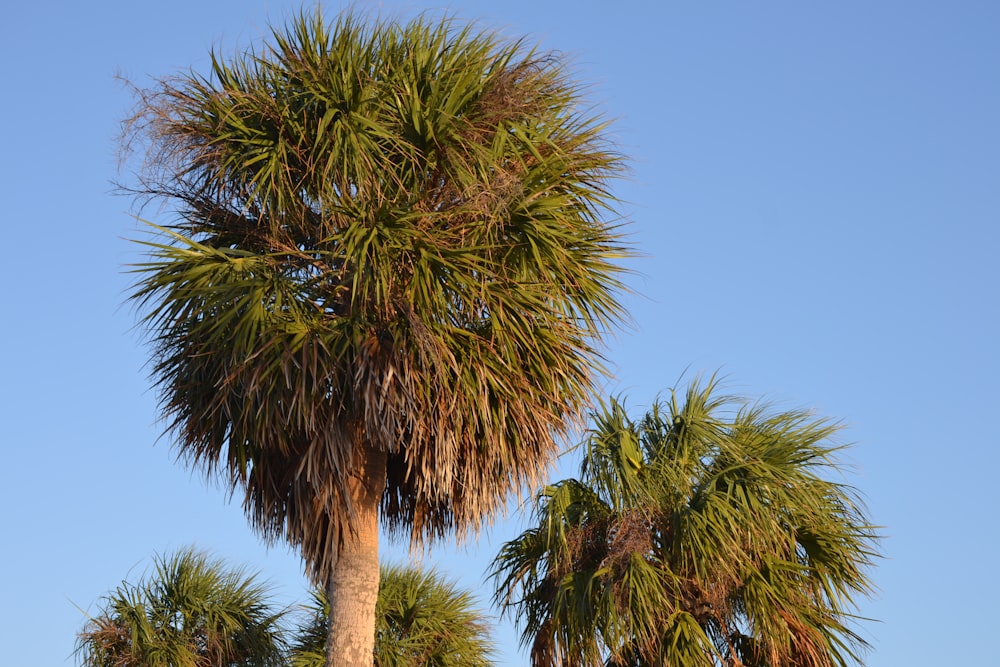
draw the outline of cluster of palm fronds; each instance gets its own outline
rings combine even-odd
[[[326,646],[329,627],[326,594],[317,588],[310,603],[300,610],[275,609],[270,588],[253,575],[189,548],[171,556],[157,559],[154,572],[136,584],[124,583],[102,600],[102,607],[80,634],[78,654],[84,667],[304,667],[321,667],[326,664]],[[476,609],[474,599],[437,574],[408,567],[383,566],[379,591],[374,667],[488,667],[492,650],[486,618]],[[305,619],[293,631],[288,622],[297,616]]]
[[[621,315],[617,261],[626,254],[613,220],[608,182],[622,171],[621,157],[606,144],[604,122],[586,109],[560,60],[454,22],[422,18],[403,24],[367,20],[348,14],[329,24],[316,12],[275,31],[270,45],[229,58],[213,57],[211,76],[184,74],[143,93],[131,128],[134,139],[147,141],[148,164],[136,196],[161,199],[179,214],[137,270],[135,291],[154,350],[153,375],[161,391],[162,407],[183,458],[209,471],[218,471],[243,493],[250,520],[269,538],[285,538],[301,549],[315,580],[324,581],[354,518],[359,496],[347,482],[375,458],[377,471],[360,475],[381,499],[381,521],[418,539],[473,527],[502,507],[509,493],[536,478],[570,425],[582,416],[600,363],[596,341]]]
[[[169,557],[157,558],[153,574],[136,584],[124,582],[104,599],[100,613],[92,618],[80,636],[80,653],[84,666],[91,667],[206,667],[224,665],[251,667],[278,667],[284,663],[282,613],[274,610],[269,598],[269,588],[254,575],[232,568],[199,552],[188,549]]]
[[[872,593],[867,570],[876,554],[877,535],[850,487],[828,480],[837,471],[830,439],[838,427],[801,411],[771,412],[766,407],[719,395],[714,381],[703,387],[693,384],[682,403],[673,392],[665,403],[657,402],[639,422],[631,421],[620,401],[612,400],[595,415],[585,446],[581,477],[548,486],[539,499],[536,526],[504,545],[494,567],[498,599],[520,623],[535,665],[683,666],[720,665],[824,667],[860,661],[859,651],[866,645],[854,627],[852,597]]]

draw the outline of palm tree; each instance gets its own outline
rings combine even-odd
[[[474,607],[472,598],[468,593],[458,590],[436,573],[422,571],[412,567],[382,566],[377,613],[374,667],[489,667],[492,648],[485,619]],[[292,649],[291,667],[321,667],[325,664],[328,632],[329,604],[324,589],[318,588],[314,593],[308,622],[299,628],[298,637]]]
[[[547,487],[539,497],[535,526],[503,546],[492,570],[497,600],[507,613],[516,613],[534,666],[671,666],[820,667],[858,663],[866,644],[854,628],[855,598],[873,592],[867,571],[876,555],[877,536],[852,488],[827,479],[838,470],[830,440],[839,427],[802,411],[771,412],[766,406],[720,395],[715,380],[703,385],[692,383],[681,406],[676,392],[656,403],[638,423],[629,419],[621,401],[611,400],[593,415],[593,427],[585,439],[581,475]]]
[[[157,558],[153,575],[134,585],[125,582],[104,599],[100,613],[89,621],[79,636],[78,652],[85,667],[281,667],[285,660],[281,614],[272,611],[268,587],[258,582],[256,576],[239,569],[232,569],[200,552],[187,548],[170,557]]]
[[[151,257],[137,267],[134,296],[153,347],[152,373],[180,458],[240,490],[250,522],[268,539],[284,539],[300,549],[311,578],[327,588],[331,601],[331,666],[370,665],[378,584],[378,521],[417,544],[455,531],[460,537],[495,515],[512,492],[536,480],[572,424],[578,423],[601,373],[600,336],[622,319],[618,261],[625,253],[607,184],[623,170],[622,158],[605,141],[605,122],[582,107],[580,93],[558,58],[446,20],[420,18],[401,25],[344,15],[330,27],[317,12],[272,31],[271,43],[226,59],[213,53],[211,74],[183,73],[142,92],[126,136],[144,143],[147,159],[135,195],[160,200],[178,214],[147,247]]]

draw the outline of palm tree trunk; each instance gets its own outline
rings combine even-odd
[[[372,667],[374,659],[375,610],[379,587],[378,532],[378,507],[386,482],[386,455],[382,452],[367,452],[362,477],[350,479],[356,510],[356,520],[339,552],[327,585],[329,600],[329,629],[326,667]]]

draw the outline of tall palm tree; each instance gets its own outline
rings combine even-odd
[[[533,666],[671,666],[822,667],[860,662],[865,643],[854,626],[855,598],[872,593],[868,570],[877,554],[877,534],[852,488],[828,479],[838,471],[830,439],[839,427],[802,411],[771,412],[766,406],[720,395],[715,381],[690,386],[682,405],[673,391],[666,402],[656,402],[639,422],[630,420],[622,403],[613,399],[593,415],[593,427],[585,439],[581,476],[548,486],[538,499],[536,525],[503,546],[493,568],[497,601],[520,618],[523,642],[530,645]]]
[[[164,202],[178,214],[148,246],[151,257],[137,268],[136,299],[153,347],[153,375],[180,458],[239,489],[250,521],[268,539],[285,539],[300,549],[311,576],[327,588],[331,601],[331,666],[370,665],[378,584],[378,522],[418,543],[455,531],[461,535],[497,513],[510,493],[535,479],[587,404],[600,369],[599,338],[621,320],[617,261],[625,254],[608,182],[622,171],[622,159],[605,141],[605,123],[586,108],[560,59],[447,20],[420,18],[401,25],[344,15],[330,26],[316,12],[273,31],[270,43],[227,59],[214,54],[210,74],[183,73],[142,92],[126,136],[145,145],[146,165],[134,193]]]
[[[413,567],[382,566],[377,608],[374,661],[375,667],[489,667],[492,649],[486,620],[474,606],[472,598],[467,592],[461,591],[434,572],[425,572]],[[292,649],[291,667],[321,667],[325,664],[329,613],[328,598],[321,587],[314,594],[308,622],[300,628]]]
[[[124,583],[103,600],[101,611],[87,623],[78,640],[78,652],[85,667],[281,667],[285,660],[281,614],[272,610],[268,587],[241,569],[232,569],[200,552],[188,549],[169,557],[158,558],[152,575],[136,584]]]

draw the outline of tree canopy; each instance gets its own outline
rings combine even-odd
[[[240,490],[250,522],[268,539],[285,539],[300,550],[310,574],[330,595],[330,665],[346,667],[368,663],[378,583],[378,523],[415,542],[476,529],[499,511],[509,495],[536,480],[588,403],[601,370],[600,338],[622,318],[618,261],[625,255],[609,183],[623,171],[623,158],[608,145],[606,122],[589,109],[561,59],[453,20],[380,21],[349,12],[328,23],[318,9],[272,31],[268,42],[227,57],[214,53],[209,73],[182,72],[142,92],[128,131],[147,157],[134,195],[166,204],[177,216],[146,244],[150,257],[135,268],[134,300],[152,345],[153,373],[162,411],[182,459]]]
[[[157,557],[153,572],[134,584],[124,582],[102,600],[99,613],[90,619],[78,638],[78,653],[83,667],[282,667],[286,658],[282,623],[283,612],[274,610],[270,588],[255,575],[226,564],[194,549],[184,549],[171,556]]]
[[[657,401],[638,422],[629,418],[623,402],[612,399],[593,414],[593,426],[583,441],[581,476],[548,486],[539,497],[533,527],[503,546],[493,568],[497,599],[518,622],[535,667],[562,665],[623,667],[672,666],[825,667],[859,662],[866,643],[856,628],[855,600],[873,593],[868,571],[876,557],[878,536],[854,490],[833,478],[838,477],[836,424],[802,411],[775,411],[764,405],[721,394],[715,381],[692,384],[683,397],[672,391],[666,401]]]
[[[153,375],[167,422],[182,458],[241,489],[250,521],[268,538],[285,538],[299,547],[316,580],[323,580],[352,525],[362,495],[349,480],[372,476],[383,522],[417,541],[473,527],[496,512],[510,492],[535,479],[588,402],[600,367],[599,338],[621,320],[617,261],[625,255],[609,183],[623,171],[623,158],[609,146],[605,121],[591,111],[560,58],[476,28],[424,17],[402,24],[347,13],[328,23],[317,11],[274,29],[269,42],[227,58],[214,53],[209,73],[184,72],[141,92],[128,137],[148,158],[134,195],[163,202],[177,215],[147,247],[151,256],[136,267],[135,299],[153,350]]]

